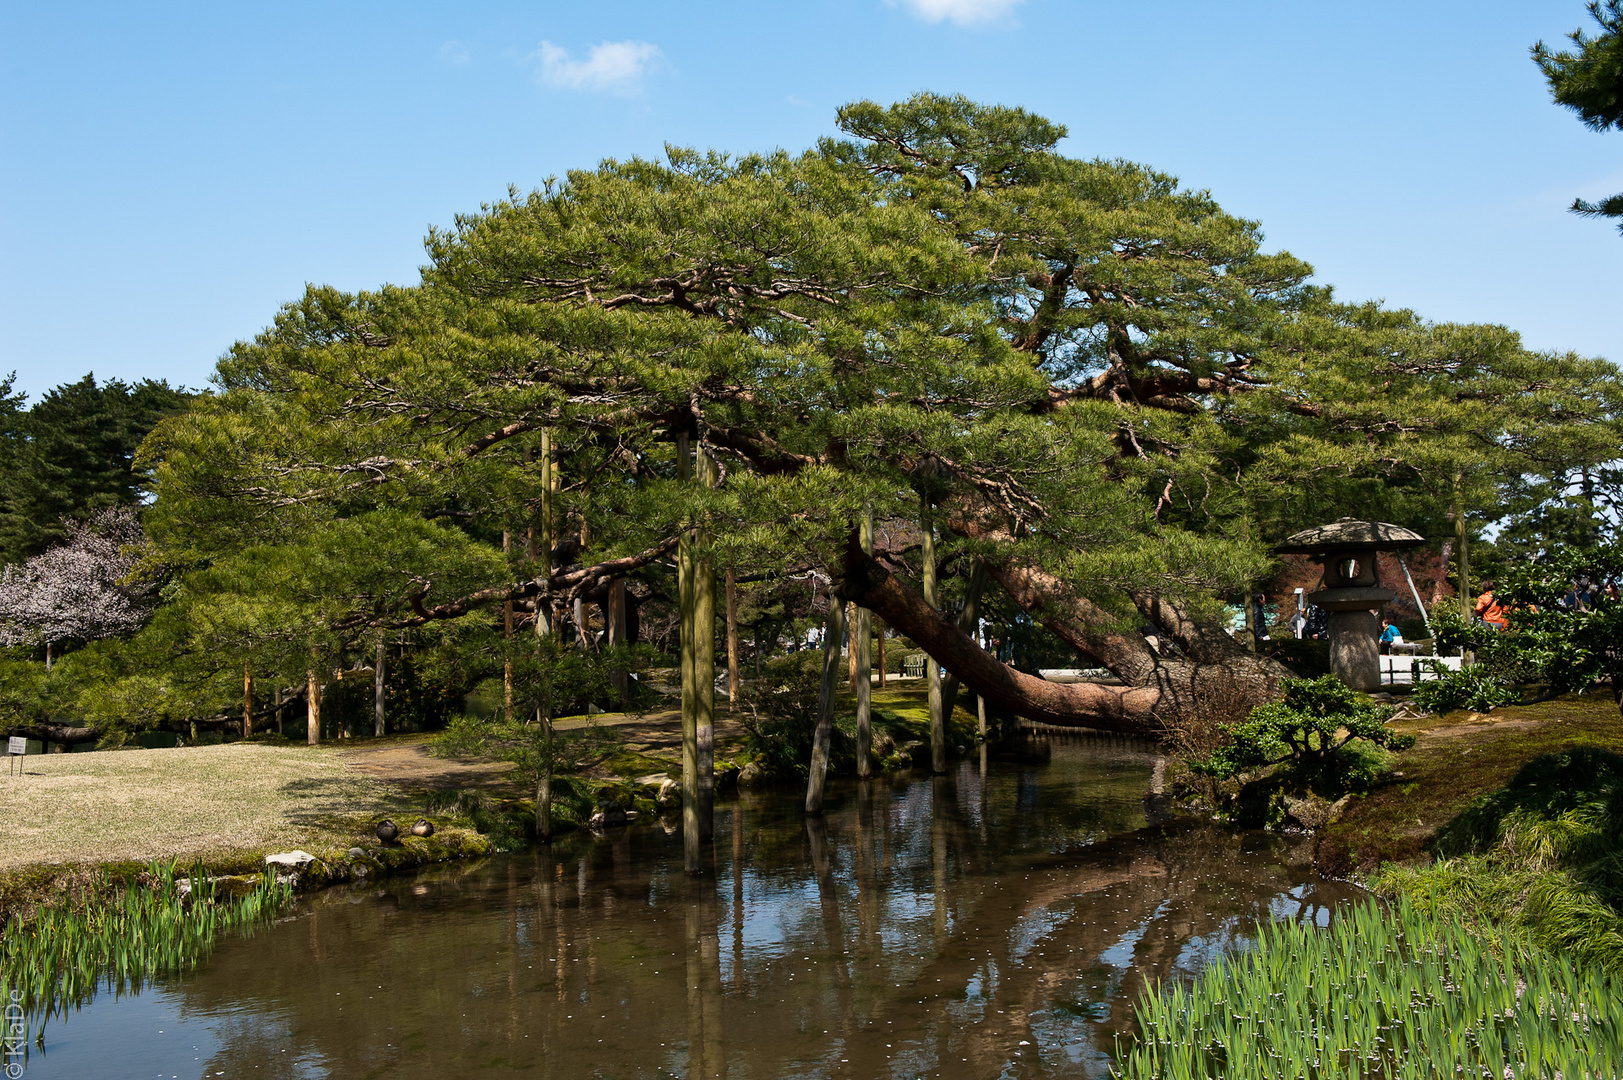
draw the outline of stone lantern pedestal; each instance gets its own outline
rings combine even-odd
[[[1413,547],[1425,542],[1422,536],[1392,524],[1343,518],[1332,524],[1296,533],[1275,548],[1278,553],[1310,554],[1324,567],[1319,589],[1306,598],[1327,612],[1331,671],[1352,689],[1370,693],[1380,688],[1379,651],[1380,620],[1376,612],[1397,595],[1382,586],[1377,575],[1377,552]]]

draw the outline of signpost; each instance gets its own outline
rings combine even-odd
[[[28,741],[25,737],[17,736],[10,736],[8,746],[8,762],[15,773],[16,765],[15,758],[20,757],[26,758]]]

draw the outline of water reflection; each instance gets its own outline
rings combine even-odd
[[[58,1042],[29,1066],[39,1076],[476,1077],[1064,1077],[1105,1075],[1109,1048],[1146,979],[1198,970],[1219,950],[1237,945],[1257,918],[1325,919],[1348,891],[1311,874],[1304,853],[1278,838],[1147,819],[1142,800],[1153,760],[1143,749],[1115,742],[1061,742],[1048,764],[968,763],[949,776],[831,786],[825,818],[804,820],[793,792],[750,796],[718,807],[713,876],[693,881],[681,873],[680,836],[650,825],[607,836],[314,897],[300,915],[245,942],[226,943],[201,973],[128,1002],[100,1001],[52,1030]],[[209,1034],[182,1053],[124,1053],[142,1031],[171,1021]]]

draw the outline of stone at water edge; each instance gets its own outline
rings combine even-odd
[[[298,870],[308,867],[316,862],[316,857],[300,849],[289,852],[267,855],[264,860],[267,865],[286,867],[294,870]]]

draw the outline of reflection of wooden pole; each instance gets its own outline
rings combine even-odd
[[[737,619],[737,594],[734,568],[730,564],[725,572],[725,605],[726,637],[728,660],[728,688],[729,712],[736,713],[741,696],[740,690],[741,672],[739,656],[739,639]]]
[[[932,771],[938,774],[945,773],[947,766],[946,725],[939,664],[927,653],[927,684]],[[921,495],[920,522],[923,538],[923,600],[933,610],[938,607],[935,542],[933,526],[930,521],[928,500]]]
[[[856,756],[858,777],[865,779],[872,775],[871,695],[870,612],[864,607],[857,606],[851,632],[853,671],[857,702]],[[865,554],[872,555],[873,537],[872,514],[870,508],[865,507],[859,530],[859,539]]]
[[[254,686],[254,682],[249,665],[245,660],[244,667],[244,700],[242,730],[243,738],[249,738],[253,733],[252,708]]]
[[[317,745],[321,740],[321,720],[320,716],[321,700],[321,686],[316,669],[312,668],[307,673],[307,741],[309,745]]]

